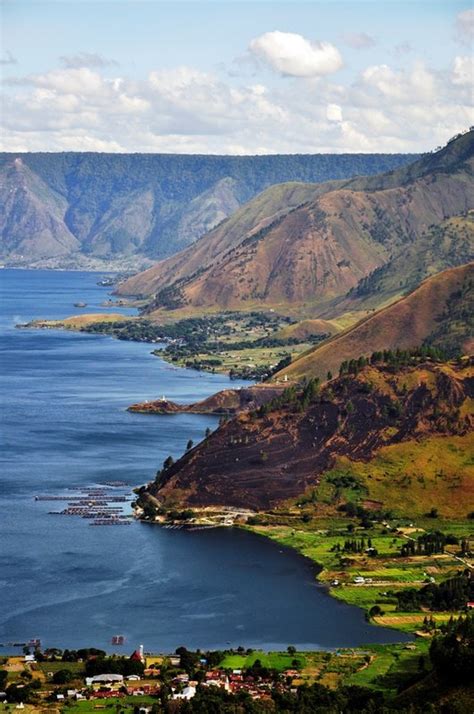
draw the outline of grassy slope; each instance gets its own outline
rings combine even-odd
[[[443,313],[451,294],[462,288],[463,284],[474,277],[474,262],[470,264],[442,272],[426,280],[410,295],[360,321],[353,327],[339,334],[303,355],[282,372],[277,374],[275,379],[285,375],[292,379],[300,379],[305,376],[315,376],[324,377],[329,369],[336,373],[342,361],[357,358],[361,355],[368,355],[378,350],[415,347],[423,343],[438,326],[437,320]]]

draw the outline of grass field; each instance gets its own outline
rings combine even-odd
[[[352,475],[357,478],[370,498],[376,500],[399,516],[408,513],[413,517],[422,517],[434,507],[438,509],[441,516],[448,518],[466,518],[474,500],[474,439],[472,433],[464,436],[433,437],[386,446],[381,448],[369,463],[355,462],[345,458],[339,459],[336,468]]]
[[[298,660],[300,668],[306,666],[306,654],[300,653],[293,655],[283,652],[273,652],[255,651],[249,654],[228,654],[221,663],[221,667],[233,669],[240,669],[251,666],[256,660],[260,660],[262,666],[282,672],[287,669],[294,669],[293,661]]]
[[[144,696],[129,696],[112,698],[105,700],[86,700],[68,703],[66,711],[72,714],[89,714],[103,709],[116,711],[117,707],[121,709],[128,708],[132,709],[136,706],[151,706],[157,699],[150,696],[142,695]]]

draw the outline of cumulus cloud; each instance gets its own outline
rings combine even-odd
[[[118,62],[115,60],[106,58],[97,53],[80,52],[74,55],[61,56],[59,59],[62,66],[69,69],[90,68],[102,68],[110,66],[118,66]]]
[[[11,52],[7,50],[4,53],[0,59],[0,65],[14,65],[18,63],[18,60],[13,56]]]
[[[456,39],[463,44],[470,45],[474,39],[474,9],[469,9],[457,14],[455,22],[455,31]]]
[[[454,60],[453,71],[453,83],[457,85],[466,85],[472,87],[474,80],[474,58],[471,56],[456,56]]]
[[[354,49],[361,50],[370,48],[376,45],[376,40],[370,35],[364,32],[357,33],[347,33],[342,36],[342,38],[346,45]]]
[[[10,80],[5,84],[2,105],[5,121],[2,134],[3,148],[10,151],[64,150],[131,151],[250,154],[259,153],[372,152],[423,151],[444,143],[450,137],[473,123],[471,86],[472,70],[469,57],[460,55],[443,71],[433,69],[418,61],[402,71],[387,64],[370,65],[352,80],[337,83],[329,76],[300,76],[294,81],[273,81],[267,84],[252,77],[238,80],[230,79],[225,72],[204,72],[189,66],[153,70],[145,79],[136,82],[121,74],[110,78],[99,68],[59,68]]]
[[[338,122],[342,121],[342,110],[340,106],[336,104],[327,104],[326,112],[326,116],[329,121],[334,122]]]
[[[373,88],[379,94],[389,99],[405,103],[418,103],[433,100],[436,93],[436,82],[435,77],[421,62],[417,62],[409,71],[397,71],[385,64],[368,67],[362,74],[362,82]]]
[[[329,42],[312,42],[299,34],[276,31],[264,33],[250,42],[249,49],[252,53],[275,71],[285,76],[302,77],[315,77],[333,73],[342,67],[343,62],[338,49]]]

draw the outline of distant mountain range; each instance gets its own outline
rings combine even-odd
[[[426,155],[411,164],[381,175],[315,184],[289,183],[273,186],[243,206],[194,245],[121,284],[119,293],[150,296],[148,313],[158,316],[165,311],[187,311],[272,308],[306,317],[330,318],[349,312],[363,312],[395,299],[418,285],[422,279],[441,270],[473,261],[474,220],[470,212],[474,207],[474,130],[454,138],[441,151]]]
[[[414,155],[283,155],[242,157],[158,154],[36,153],[18,154],[0,153],[0,260],[7,265],[18,266],[107,269],[139,269],[185,248],[236,211],[243,204],[271,185],[289,181],[318,182],[376,173],[400,167],[413,160]]]

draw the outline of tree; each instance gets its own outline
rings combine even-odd
[[[168,470],[174,464],[174,460],[172,456],[170,454],[165,460],[163,463],[163,468],[164,470]]]
[[[287,648],[287,651],[289,655],[295,655],[296,653],[296,649],[293,645],[289,645]]]
[[[53,675],[52,681],[56,684],[60,684],[61,685],[66,684],[71,681],[74,677],[73,673],[68,669],[63,669],[56,671]]]
[[[446,635],[435,637],[431,644],[429,654],[433,665],[438,675],[449,682],[463,683],[468,684],[472,679],[472,673],[474,669],[474,616],[463,617],[446,626]]]

